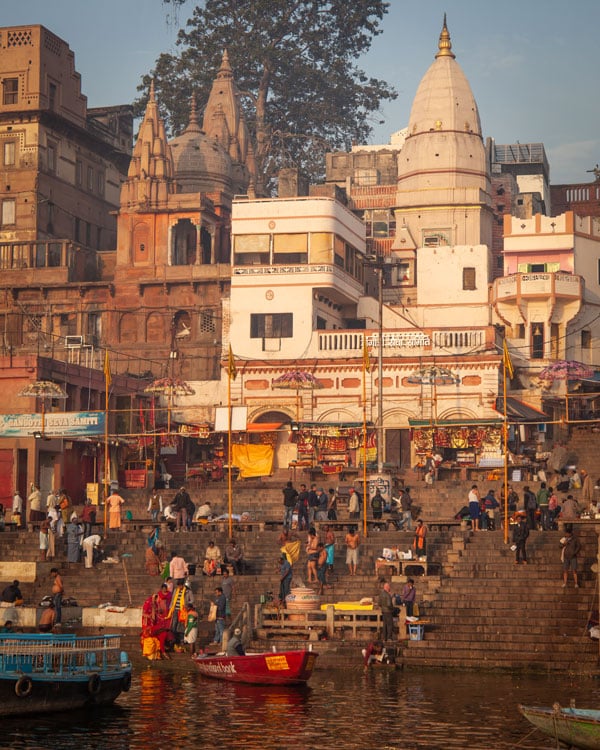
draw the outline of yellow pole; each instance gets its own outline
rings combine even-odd
[[[507,378],[506,358],[503,356],[503,437],[504,459],[504,544],[508,543],[509,532],[508,491],[508,432],[507,409],[507,386],[506,382]]]
[[[228,520],[229,538],[232,538],[232,447],[231,443],[232,439],[232,431],[231,426],[232,418],[231,395],[231,378],[228,372],[227,382],[228,382],[227,400],[228,404]]]
[[[368,532],[367,515],[367,499],[368,495],[367,480],[367,420],[366,397],[366,375],[370,368],[369,363],[369,359],[366,338],[363,338],[363,368],[362,389],[363,411],[363,533],[366,538]]]
[[[106,501],[108,497],[108,491],[110,471],[110,458],[108,440],[108,433],[109,427],[108,423],[109,419],[109,383],[106,381],[105,388],[105,434],[104,439],[105,447],[104,498],[104,532],[106,535],[107,527],[107,505]]]
[[[105,434],[104,438],[105,449],[104,486],[104,532],[106,535],[107,525],[107,505],[106,501],[108,497],[108,489],[110,473],[110,460],[108,440],[109,420],[109,397],[110,387],[112,380],[108,348],[105,351],[104,371],[105,383]]]

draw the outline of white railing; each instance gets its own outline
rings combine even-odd
[[[382,347],[384,352],[391,355],[395,351],[413,354],[420,350],[427,353],[461,353],[482,350],[486,344],[486,329],[431,330],[427,331],[409,330],[384,331],[382,337]],[[333,331],[317,331],[317,345],[319,353],[328,353],[351,357],[361,356],[364,349],[365,336],[369,352],[379,351],[379,335],[378,331],[335,330]]]

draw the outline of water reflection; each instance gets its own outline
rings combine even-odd
[[[594,680],[530,677],[488,674],[396,671],[382,670],[365,673],[360,669],[315,672],[309,688],[301,689],[234,685],[206,679],[195,673],[169,674],[154,666],[137,672],[131,690],[112,707],[97,711],[3,721],[2,747],[37,749],[166,750],[209,747],[272,750],[289,749],[306,750],[340,747],[346,750],[378,747],[384,750],[448,750],[468,748],[475,750],[522,748],[553,748],[553,742],[531,732],[531,727],[517,712],[517,703],[550,704],[557,700],[565,705],[574,697],[579,706],[597,707],[600,685]]]

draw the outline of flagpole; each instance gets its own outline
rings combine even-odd
[[[504,453],[504,540],[504,544],[508,543],[508,519],[509,515],[508,510],[508,436],[507,411],[507,389],[506,385],[507,375],[507,371],[505,359],[503,357],[503,431]]]
[[[228,372],[227,384],[228,383],[227,395],[228,399],[228,518],[229,538],[232,538],[232,452],[231,447],[232,433],[231,424],[232,420],[231,393],[231,377]]]
[[[232,512],[233,508],[232,497],[232,419],[231,392],[231,381],[236,379],[237,373],[232,349],[230,343],[229,348],[228,357],[227,378],[228,388],[227,393],[228,407],[228,493],[229,539],[233,535],[232,530],[233,526],[232,521]]]
[[[109,425],[109,394],[112,377],[111,376],[108,349],[105,352],[104,372],[105,380],[105,432],[104,439],[105,455],[104,478],[104,532],[106,535],[107,525],[107,507],[108,489],[110,473],[110,458],[108,441]]]
[[[363,534],[366,538],[368,529],[367,518],[367,419],[366,396],[366,375],[370,368],[369,357],[366,340],[366,336],[363,336],[363,368],[362,389],[363,411]]]
[[[507,373],[510,373],[511,377],[515,374],[506,342],[506,338],[503,339],[503,355],[502,359],[503,365],[503,437],[504,459],[504,544],[508,543],[509,531],[509,520],[508,479],[508,428],[507,405]]]

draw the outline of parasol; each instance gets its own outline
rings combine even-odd
[[[321,388],[322,384],[312,373],[299,370],[293,370],[285,373],[271,381],[274,388],[290,389],[295,390]]]
[[[568,360],[557,360],[550,365],[542,369],[538,377],[540,380],[552,382],[556,380],[571,380],[584,379],[592,377],[594,373],[593,369],[581,362]]]
[[[38,380],[30,383],[23,388],[17,395],[21,397],[33,397],[41,399],[41,436],[44,437],[45,427],[45,405],[46,399],[67,399],[68,396],[61,386],[51,381],[43,380]]]
[[[171,395],[194,395],[195,391],[186,381],[175,378],[166,377],[154,381],[144,389],[145,392]]]
[[[408,376],[407,381],[412,384],[429,385],[460,385],[460,377],[447,368],[435,365],[433,366],[421,368]]]
[[[166,377],[153,381],[143,390],[147,393],[160,394],[166,395],[168,404],[167,415],[168,419],[167,428],[167,432],[170,433],[171,417],[171,410],[174,396],[194,395],[195,391],[186,381],[176,378],[170,377]]]
[[[299,390],[321,388],[324,386],[312,373],[300,370],[291,370],[272,380],[272,387],[276,389],[288,389],[296,391],[296,419],[299,420]]]

